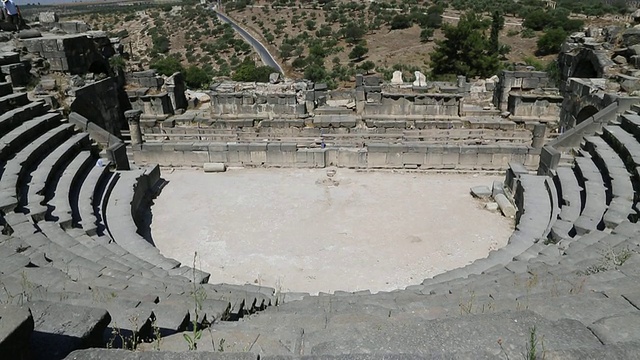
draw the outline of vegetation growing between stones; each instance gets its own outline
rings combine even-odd
[[[203,329],[199,324],[199,313],[202,309],[202,303],[206,298],[206,293],[202,288],[198,288],[196,278],[196,272],[197,252],[195,252],[193,262],[192,281],[193,287],[191,295],[194,301],[194,315],[192,319],[192,329],[191,334],[184,333],[183,336],[188,345],[188,349],[191,351],[197,350],[198,343],[202,336]]]
[[[590,266],[582,273],[585,275],[590,275],[611,270],[616,270],[621,266],[631,257],[632,253],[628,248],[617,250],[610,248],[603,252],[599,264]]]

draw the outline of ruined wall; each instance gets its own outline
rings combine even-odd
[[[606,91],[606,79],[590,79],[570,78],[567,84],[560,117],[560,124],[561,129],[570,129],[611,104],[616,103],[616,113],[621,113],[631,108],[632,105],[640,102],[640,97],[634,96],[629,96],[625,93],[617,93]],[[608,120],[615,120],[615,113],[612,118]]]
[[[319,148],[299,147],[297,143],[281,142],[230,143],[222,142],[165,142],[163,143],[144,143],[140,150],[134,149],[134,157],[137,164],[157,163],[163,166],[201,166],[206,162],[218,162],[233,166],[302,167],[320,168],[331,166],[354,168],[396,168],[421,169],[495,170],[505,170],[510,162],[515,161],[532,168],[538,165],[540,150],[528,146],[516,145],[511,146],[499,145],[492,146],[417,144],[389,144],[385,143],[373,144],[360,148]]]
[[[521,71],[502,71],[498,76],[498,80],[494,94],[494,103],[496,107],[503,111],[508,111],[514,114],[518,111],[517,106],[520,105],[530,107],[519,112],[522,114],[528,114],[545,113],[542,109],[531,109],[530,101],[527,101],[529,95],[535,94],[536,98],[547,101],[546,105],[555,106],[559,95],[558,91],[554,89],[554,84],[548,77],[548,73],[541,71],[532,71],[525,70]],[[546,112],[550,114],[559,113],[559,105],[557,109],[550,109]]]
[[[85,117],[91,122],[95,123],[109,132],[114,135],[120,137],[122,127],[125,122],[124,117],[124,112],[118,100],[117,94],[119,90],[115,79],[108,78],[85,86],[75,90],[76,97],[71,106],[71,110]]]
[[[409,115],[459,117],[461,112],[462,100],[463,96],[459,94],[397,94],[377,92],[368,92],[366,95],[366,100],[363,111],[363,116],[376,115]]]
[[[511,93],[509,96],[507,109],[513,117],[520,119],[533,119],[553,121],[558,121],[562,107],[563,97],[559,95],[545,94],[523,94]]]
[[[16,52],[5,52],[0,54],[0,82],[9,82],[16,87],[27,85],[30,79],[29,71],[30,69],[30,63],[24,63],[20,61],[20,55]]]
[[[211,108],[212,116],[227,115],[240,115],[249,114],[269,117],[269,115],[305,115],[306,111],[305,104],[299,104],[295,93],[260,93],[245,91],[242,92],[222,93],[211,92]]]
[[[104,32],[93,32],[88,34],[68,35],[48,35],[38,38],[26,39],[20,40],[30,53],[38,54],[46,59],[50,65],[50,70],[57,71],[68,72],[72,74],[84,74],[88,72],[96,72],[107,73],[109,66],[107,60],[103,55],[104,49],[112,46],[109,39]]]

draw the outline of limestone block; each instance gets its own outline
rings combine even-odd
[[[622,42],[625,47],[629,47],[631,46],[640,44],[640,29],[636,28],[629,28],[622,33]]]
[[[367,155],[367,163],[368,167],[373,168],[382,168],[387,167],[387,153],[385,152],[371,152],[369,148],[369,151]]]
[[[403,160],[403,154],[406,150],[406,146],[399,144],[389,144],[389,147],[387,155],[387,165],[394,167],[401,167],[404,165]]]
[[[361,168],[366,167],[367,163],[366,158],[368,153],[363,149],[341,148],[338,151],[338,165],[341,166],[351,168]]]
[[[367,86],[380,86],[380,85],[382,82],[381,78],[378,76],[374,76],[376,75],[372,76],[368,76],[364,77],[364,85]]]
[[[419,71],[415,71],[414,73],[415,77],[415,81],[413,82],[413,86],[421,87],[425,87],[427,84],[426,80],[426,76]]]
[[[226,170],[226,165],[223,163],[204,163],[203,168],[203,169],[205,173],[218,172],[225,172]]]
[[[366,98],[367,96],[367,102],[372,102],[377,103],[381,102],[382,98],[382,94],[378,92],[370,92],[372,93],[367,93]]]
[[[45,52],[56,52],[64,49],[59,49],[58,47],[58,43],[56,39],[43,39],[42,41],[41,39],[42,51]]]
[[[210,161],[209,152],[207,151],[183,151],[183,157],[185,161],[184,165],[195,166],[199,166]]]
[[[313,159],[313,154],[308,151],[310,149],[301,149],[293,154],[295,154],[295,162],[296,166],[301,167],[312,167]]]
[[[460,146],[460,151],[458,163],[461,165],[470,166],[476,166],[478,162],[478,146]]]
[[[42,41],[41,39],[26,39],[22,41],[23,44],[27,49],[30,53],[39,53],[41,54],[43,52]]]
[[[225,150],[213,151],[210,148],[209,153],[209,161],[214,162],[226,163],[230,162],[229,160],[228,151]]]
[[[490,211],[494,212],[498,210],[498,204],[494,202],[490,202],[485,204],[485,208]]]
[[[393,76],[391,80],[391,83],[394,84],[402,84],[404,83],[402,75],[402,71],[401,71],[398,70],[393,72]]]
[[[250,163],[254,165],[261,165],[267,162],[267,157],[267,143],[252,143],[248,145],[249,153]]]
[[[407,152],[402,154],[402,161],[404,165],[422,165],[426,163],[426,153],[411,152]]]
[[[497,196],[493,199],[497,202],[498,206],[505,217],[512,218],[514,218],[516,214],[516,210],[512,203],[510,202],[504,194],[497,194]]]
[[[497,181],[497,180],[492,183],[492,196],[495,200],[495,197],[499,194],[504,194],[504,185],[502,181]]]
[[[272,84],[276,84],[280,82],[280,73],[274,72],[269,75],[269,82]]]
[[[440,168],[443,162],[443,152],[441,151],[432,151],[432,149],[426,153],[426,155],[425,166],[422,167],[433,168]]]
[[[480,185],[482,186],[478,186],[472,187],[470,189],[470,193],[475,197],[481,199],[488,199],[491,195],[491,191],[488,186]]]
[[[460,155],[459,146],[449,146],[445,145],[443,150],[442,159],[442,165],[448,168],[454,167],[459,164]]]
[[[530,78],[524,78],[522,84],[522,89],[534,89],[539,87],[540,83],[539,78],[536,78],[532,77]]]

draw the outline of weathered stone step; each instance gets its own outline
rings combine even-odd
[[[188,352],[159,352],[155,351],[145,352],[135,352],[126,350],[114,349],[97,349],[93,349],[79,350],[75,351],[66,357],[65,360],[260,360],[255,354],[249,353],[240,353],[220,352],[216,350],[216,352],[202,352],[198,351]]]
[[[209,323],[211,324],[228,319],[231,311],[231,302],[227,300],[220,300],[206,297],[208,298],[198,299],[198,323]],[[185,305],[190,311],[191,317],[191,321],[195,320],[195,300],[192,294],[172,294],[161,300],[161,304],[178,305]]]
[[[581,156],[575,158],[576,164],[574,169],[578,180],[583,188],[583,202],[584,206],[580,216],[574,223],[577,235],[582,235],[591,231],[604,229],[603,216],[607,208],[605,188],[602,175],[590,157]]]
[[[87,176],[82,183],[78,197],[78,212],[77,216],[73,221],[80,225],[87,234],[91,236],[96,234],[104,229],[104,225],[101,219],[97,218],[97,215],[94,209],[99,209],[105,184],[107,180],[112,174],[109,170],[110,161],[104,160],[102,167],[97,165],[92,168]]]
[[[3,192],[12,192],[12,196],[15,197],[16,190],[19,179],[23,171],[31,167],[34,161],[43,157],[52,149],[56,147],[71,135],[73,130],[73,125],[67,124],[62,124],[50,130],[31,142],[21,150],[5,164],[5,169],[0,180],[0,188]]]
[[[125,250],[137,257],[166,270],[177,268],[181,264],[173,259],[169,259],[161,255],[158,249],[137,233],[137,227],[132,217],[132,210],[131,205],[134,195],[134,185],[143,172],[143,170],[134,170],[126,172],[119,172],[110,191],[105,192],[106,200],[103,200],[105,218],[105,222],[111,237]]]
[[[545,337],[545,350],[561,350],[579,348],[599,348],[602,344],[585,326],[576,321],[569,320],[549,321],[529,311],[505,312],[431,321],[427,323],[420,319],[399,321],[391,319],[384,321],[337,325],[331,326],[325,330],[304,335],[304,354],[329,355],[336,355],[352,353],[365,353],[388,354],[401,353],[422,354],[432,349],[444,349],[453,354],[460,352],[479,351],[486,351],[497,357],[505,353],[512,358],[516,358],[523,351],[531,329],[535,328],[535,332],[538,337]]]
[[[550,218],[555,204],[553,204],[548,189],[547,184],[548,177],[523,174],[520,176],[518,190],[515,196],[517,205],[519,204],[518,214],[516,216],[516,230],[520,232],[522,237],[533,239],[539,239],[547,237],[545,233],[554,219]]]
[[[637,167],[640,166],[640,144],[635,137],[620,127],[618,126],[611,125],[603,127],[602,138],[620,155],[626,166],[628,171],[638,177]]]
[[[72,209],[77,208],[77,204],[74,200],[75,206],[72,203],[72,194],[77,194],[77,188],[79,179],[83,177],[90,166],[94,165],[95,159],[90,150],[84,150],[79,153],[69,164],[61,175],[55,188],[51,185],[50,190],[54,191],[52,198],[50,193],[44,198],[48,205],[53,206],[52,215],[62,228],[68,228],[72,226]],[[75,200],[75,195],[73,198]]]
[[[629,174],[623,161],[613,149],[601,137],[586,137],[585,147],[590,153],[595,163],[598,167],[603,176],[607,190],[607,199],[609,206],[603,218],[606,226],[610,227],[614,227],[634,213],[633,206],[635,196],[630,174]]]
[[[18,108],[27,104],[30,102],[28,98],[26,93],[13,93],[0,97],[0,113],[5,113],[14,109]]]
[[[90,144],[89,133],[79,133],[74,135],[51,152],[38,164],[36,168],[31,174],[31,179],[28,186],[28,191],[25,198],[21,198],[21,204],[29,210],[29,215],[36,221],[44,220],[44,216],[47,211],[47,207],[41,203],[44,201],[47,189],[56,173],[66,165],[69,159],[73,158],[81,149],[87,148]]]
[[[2,304],[0,307],[0,354],[8,359],[26,359],[29,355],[29,342],[34,326],[34,321],[31,313],[28,308]]]
[[[45,114],[50,108],[41,101],[36,102],[32,102],[20,107],[4,113],[0,113],[0,134],[4,135],[13,128],[24,122]]]
[[[209,330],[202,331],[202,337],[198,344],[198,351],[221,351],[233,353],[242,352],[251,352],[255,354],[286,355],[301,354],[303,346],[303,329],[299,327],[293,327],[282,324],[275,323],[267,328],[261,327],[246,326],[245,324],[233,322],[216,324]],[[183,334],[193,336],[190,332],[186,332],[164,337],[160,343],[160,351],[167,351],[181,352],[189,350]],[[148,351],[153,349],[153,344],[146,344],[141,348]]]
[[[0,97],[3,97],[12,93],[13,92],[13,88],[10,82],[0,82]]]
[[[638,138],[640,135],[640,116],[637,114],[622,114],[617,118],[620,122],[620,127],[621,127],[628,132],[632,134]]]
[[[90,347],[96,347],[102,345],[102,335],[111,319],[106,310],[80,306],[74,306],[58,303],[39,301],[27,303],[27,305],[33,315],[35,325],[31,340],[30,348],[33,359],[61,359],[67,356],[73,350]]]
[[[38,137],[52,128],[60,124],[61,116],[56,113],[48,113],[23,122],[19,125],[15,127],[10,131],[2,136],[2,142],[0,145],[0,158],[7,160],[19,149],[25,146]]]

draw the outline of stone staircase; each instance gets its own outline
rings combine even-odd
[[[147,201],[160,181],[158,167],[137,168],[130,171],[113,171],[108,160],[98,161],[100,151],[88,134],[77,130],[58,113],[42,102],[29,100],[26,93],[14,92],[10,83],[0,83],[0,226],[0,304],[0,349],[3,358],[17,358],[62,359],[75,349],[90,347],[123,346],[134,337],[140,340],[151,338],[154,332],[166,336],[187,329],[194,319],[196,303],[193,291],[199,291],[198,323],[212,324],[237,319],[275,303],[274,290],[260,287],[206,284],[210,275],[165,257],[139,233],[144,233],[144,224],[138,220],[137,212],[149,207]]]

